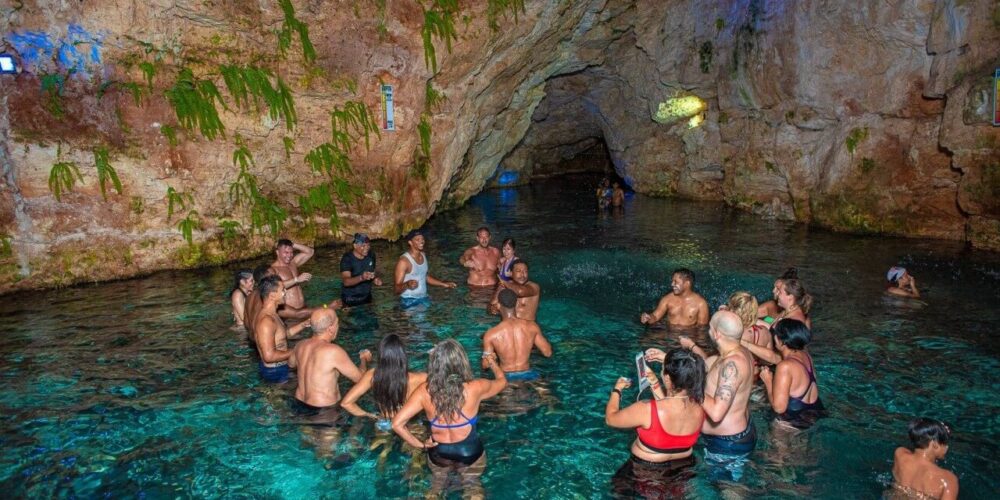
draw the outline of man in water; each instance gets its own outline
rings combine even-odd
[[[283,282],[278,276],[268,276],[259,284],[258,289],[262,302],[262,307],[257,316],[254,328],[255,334],[255,341],[260,359],[259,369],[261,377],[268,382],[281,383],[287,381],[289,372],[288,361],[292,352],[288,350],[287,341],[288,337],[294,336],[311,325],[309,321],[303,321],[287,330],[277,311],[278,307],[285,302],[286,293]]]
[[[314,255],[314,250],[308,246],[294,243],[287,239],[280,239],[276,246],[276,260],[272,263],[271,268],[282,280],[287,293],[286,301],[283,308],[278,312],[280,317],[292,319],[304,319],[310,316],[312,309],[306,307],[304,295],[299,285],[310,280],[312,276],[309,272],[299,274],[298,267],[306,263]]]
[[[611,206],[616,208],[618,207],[622,207],[624,203],[625,194],[623,190],[618,182],[614,182],[613,187],[611,201]]]
[[[674,270],[672,275],[671,292],[661,298],[655,310],[650,313],[643,312],[640,316],[640,322],[647,325],[658,323],[666,314],[668,324],[672,326],[688,327],[696,325],[708,324],[709,312],[707,301],[700,295],[692,290],[695,277],[693,272],[684,268]]]
[[[748,405],[753,382],[753,369],[752,354],[741,345],[743,326],[739,316],[732,312],[722,310],[714,314],[709,325],[709,335],[717,347],[719,355],[709,357],[687,337],[680,336],[680,345],[706,359],[707,374],[706,379],[704,408],[707,416],[702,428],[702,438],[705,443],[705,462],[714,468],[713,475],[737,481],[741,478],[743,464],[756,445],[756,430],[750,418]]]
[[[370,249],[370,239],[365,233],[355,233],[353,241],[353,249],[343,255],[340,264],[340,269],[343,280],[342,295],[341,299],[344,306],[349,307],[370,303],[372,299],[372,285],[381,286],[383,282],[376,275],[375,271],[376,259],[375,255]]]
[[[319,411],[332,407],[340,401],[341,396],[338,385],[338,376],[343,375],[355,383],[359,381],[373,355],[367,349],[360,352],[360,368],[353,363],[345,350],[332,342],[336,339],[339,329],[339,321],[335,312],[327,308],[316,308],[309,318],[315,335],[296,344],[289,358],[289,365],[298,370],[298,383],[295,394],[297,400],[311,410]]]
[[[487,360],[494,353],[498,356],[501,368],[505,373],[508,381],[525,381],[537,379],[539,375],[536,371],[530,369],[530,355],[532,347],[536,347],[544,357],[552,357],[552,346],[542,333],[536,322],[518,318],[516,314],[517,296],[512,290],[502,288],[498,297],[502,318],[501,322],[487,331],[483,337],[483,355],[482,365],[483,369],[489,368]]]
[[[540,286],[536,283],[528,280],[528,265],[526,261],[519,259],[514,262],[512,269],[512,281],[500,281],[497,293],[491,303],[491,313],[496,314],[499,310],[499,293],[506,289],[513,291],[518,297],[515,313],[518,318],[530,321],[535,321],[539,304],[540,294]]]
[[[901,446],[895,450],[893,469],[893,491],[889,498],[930,498],[946,500],[958,499],[959,482],[955,474],[938,466],[936,462],[943,459],[948,453],[951,430],[942,422],[927,418],[918,418],[910,423],[909,436],[912,446],[912,450]]]
[[[414,230],[407,235],[408,251],[402,254],[396,265],[394,275],[394,291],[406,301],[418,301],[427,297],[427,284],[452,289],[457,287],[456,283],[440,281],[429,274],[426,256],[423,252],[425,238],[420,231]]]
[[[251,293],[247,298],[245,306],[244,317],[244,323],[250,342],[255,344],[255,327],[257,317],[262,306],[262,300],[259,293]],[[274,275],[273,270],[267,265],[261,265],[254,269],[253,274],[255,283],[259,285],[266,277]]]
[[[459,259],[460,264],[470,270],[467,282],[470,286],[481,287],[491,287],[497,284],[497,274],[500,251],[495,247],[490,246],[491,234],[487,227],[481,227],[475,232],[478,244],[466,250]]]
[[[920,294],[916,286],[914,278],[902,267],[897,266],[890,268],[887,274],[887,280],[889,284],[886,292],[892,295],[913,298],[919,298]]]

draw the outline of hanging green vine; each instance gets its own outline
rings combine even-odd
[[[287,129],[291,130],[297,122],[297,116],[294,105],[294,101],[290,89],[280,77],[276,78],[270,70],[252,66],[220,65],[219,69],[225,84],[236,106],[246,109],[253,105],[254,109],[259,113],[262,101],[267,106],[269,114],[272,120],[284,119]],[[271,79],[275,79],[275,85],[271,83]]]
[[[302,48],[304,61],[308,64],[314,63],[316,56],[316,51],[309,37],[308,29],[308,25],[296,18],[294,7],[290,0],[279,0],[279,4],[284,14],[284,19],[282,27],[278,34],[279,49],[282,55],[285,56],[292,43],[292,34],[297,32]]]
[[[170,125],[161,125],[160,131],[163,136],[167,138],[169,143],[171,147],[176,147],[178,143],[176,133],[176,128]]]
[[[494,33],[500,30],[499,17],[501,14],[506,20],[511,15],[517,24],[519,13],[526,13],[524,0],[488,0],[487,13],[488,26]]]
[[[225,137],[225,127],[219,117],[216,102],[220,104],[224,109],[228,109],[216,85],[210,80],[196,78],[190,68],[184,67],[180,71],[174,85],[165,91],[165,95],[173,108],[180,125],[189,130],[198,130],[207,140],[213,140],[220,136]]]
[[[287,218],[287,212],[283,209],[273,200],[264,195],[260,190],[257,178],[247,169],[252,163],[252,157],[248,158],[241,153],[234,153],[234,164],[240,164],[240,173],[235,181],[230,185],[229,196],[234,205],[246,207],[250,217],[250,230],[262,234],[265,228],[269,229],[272,237],[277,237],[280,233]]]
[[[51,169],[48,184],[50,190],[59,202],[61,199],[61,195],[67,191],[71,191],[75,184],[76,180],[83,182],[79,169],[74,162],[55,162]]]
[[[219,225],[222,230],[222,240],[228,243],[232,243],[241,232],[242,234],[242,226],[238,221],[232,220],[220,220]]]
[[[438,91],[433,87],[432,82],[428,80],[425,87],[425,104],[424,109],[425,113],[431,113],[439,110],[442,105],[447,102],[447,97],[442,93]]]
[[[353,143],[363,137],[366,149],[370,149],[370,135],[380,136],[380,130],[374,115],[366,105],[357,101],[347,101],[342,108],[337,105],[331,113],[331,126],[332,144],[339,148],[342,152],[350,152]]]
[[[448,53],[452,52],[452,41],[457,39],[457,34],[454,23],[455,16],[459,9],[457,0],[431,0],[431,8],[424,8],[424,24],[421,31],[425,58],[425,64],[433,73],[437,73],[437,63],[436,52],[433,42],[434,38],[445,43]]]
[[[191,210],[185,218],[181,219],[177,224],[177,228],[181,231],[183,239],[187,242],[189,246],[193,246],[193,231],[196,229],[200,229],[200,225],[197,211]]]
[[[114,188],[120,195],[122,192],[122,185],[115,169],[110,165],[108,151],[105,147],[98,147],[93,151],[102,197],[107,202],[107,191],[106,186],[109,180]]]
[[[178,211],[187,209],[189,205],[193,205],[193,198],[191,194],[176,191],[173,187],[168,187],[166,194],[168,207],[168,221],[171,219],[173,214]],[[175,206],[179,208],[175,211]]]
[[[55,117],[61,119],[65,114],[65,110],[63,106],[62,100],[65,81],[65,76],[60,74],[41,74],[40,78],[41,92],[43,95],[42,107]]]

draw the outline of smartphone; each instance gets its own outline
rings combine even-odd
[[[644,360],[644,354],[641,352],[635,356],[635,360],[638,382],[638,390],[640,393],[649,387],[650,383],[646,376],[647,370],[649,369]]]

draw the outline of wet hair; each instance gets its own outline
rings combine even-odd
[[[511,265],[511,269],[520,264],[524,265],[527,269],[529,267],[527,262],[523,259],[517,258],[519,259],[515,259]]]
[[[236,290],[240,288],[241,281],[248,278],[254,278],[252,271],[248,269],[239,269],[234,275],[234,283],[231,292]]]
[[[695,276],[694,272],[686,268],[678,268],[673,271],[672,275],[680,275],[682,279],[689,281],[693,286],[695,281]]]
[[[512,249],[512,250],[516,250],[516,244],[514,239],[512,238],[508,238],[504,239],[500,248],[502,250],[504,246],[510,245]]]
[[[798,270],[795,266],[787,268],[779,277],[778,280],[783,280],[798,279]]]
[[[288,239],[279,239],[276,244],[276,250],[277,248],[286,247],[294,247],[294,245],[292,241]]]
[[[788,279],[782,281],[784,291],[792,296],[797,304],[804,314],[808,315],[813,302],[813,298],[806,290],[803,283],[797,279]]]
[[[260,281],[257,286],[259,295],[263,302],[274,290],[278,288],[281,281],[280,277],[276,276],[267,276]]]
[[[460,344],[453,339],[447,339],[437,344],[430,354],[428,365],[428,372],[427,389],[439,417],[446,420],[458,415],[464,403],[464,383],[472,380],[472,370],[466,352]]]
[[[804,322],[794,319],[783,319],[776,322],[771,328],[772,333],[786,346],[790,349],[795,350],[801,350],[809,344],[811,340],[811,332]]]
[[[757,320],[758,306],[758,302],[753,295],[745,291],[737,291],[730,296],[727,304],[729,309],[739,316],[744,329],[751,327]]]
[[[389,334],[379,342],[378,349],[377,367],[374,372],[371,389],[373,398],[380,413],[384,416],[393,416],[405,402],[408,380],[408,361],[404,346],[399,336],[395,334]]]
[[[261,281],[267,276],[272,274],[271,268],[268,264],[263,264],[256,267],[253,271],[253,275],[255,282],[259,283]]]
[[[485,226],[484,226],[477,228],[476,232],[477,236],[480,232],[484,231],[489,235],[491,235],[492,234],[489,228]]]
[[[912,444],[915,449],[922,449],[928,447],[931,442],[937,442],[941,445],[947,445],[951,436],[951,430],[944,422],[934,419],[922,417],[911,421],[909,425],[909,437]]]
[[[504,288],[498,295],[498,299],[500,304],[505,308],[509,309],[515,307],[517,302],[517,294],[510,289]]]
[[[669,377],[674,389],[684,390],[691,399],[699,404],[703,403],[706,373],[704,360],[699,356],[686,349],[675,348],[666,353],[663,365],[662,376]]]

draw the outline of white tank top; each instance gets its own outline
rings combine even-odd
[[[411,264],[411,271],[404,276],[404,282],[415,280],[419,283],[416,289],[405,289],[401,295],[402,298],[421,298],[427,295],[426,279],[428,268],[427,260],[425,255],[421,253],[423,259],[423,263],[418,265],[412,256],[407,252],[402,255],[409,260]]]

